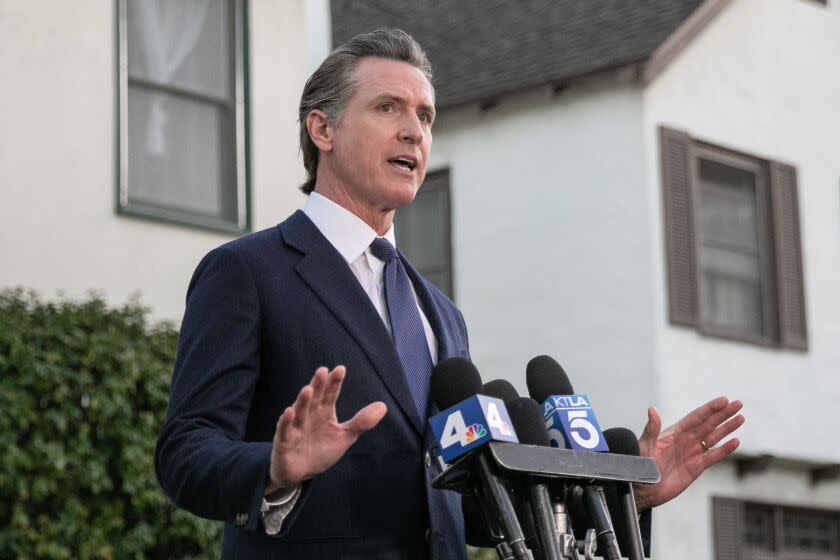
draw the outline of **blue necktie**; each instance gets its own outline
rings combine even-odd
[[[404,267],[394,246],[384,238],[376,238],[370,245],[372,254],[385,263],[384,274],[385,298],[391,323],[393,339],[407,383],[421,419],[425,420],[428,402],[430,377],[433,365],[419,311],[412,290],[411,284]]]

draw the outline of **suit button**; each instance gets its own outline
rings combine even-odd
[[[425,454],[425,463],[426,467],[431,467],[432,461],[430,453],[427,451]]]
[[[427,542],[430,542],[431,540],[431,535],[432,533],[430,528],[427,528],[425,534],[425,538]]]

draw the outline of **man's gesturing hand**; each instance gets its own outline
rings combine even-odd
[[[383,418],[388,410],[383,402],[374,402],[361,409],[354,417],[342,424],[337,421],[335,406],[346,371],[344,366],[337,366],[331,373],[323,366],[316,371],[310,383],[302,388],[295,402],[283,412],[277,423],[273,444],[269,474],[265,494],[271,494],[279,489],[300,483],[324,471],[335,464],[360,435],[374,427]]]
[[[639,441],[641,454],[655,459],[661,474],[661,481],[654,485],[634,485],[639,511],[660,505],[674,498],[682,492],[709,467],[720,461],[735,450],[741,442],[735,437],[716,447],[720,442],[743,424],[745,420],[742,414],[735,415],[743,406],[741,401],[730,401],[725,397],[718,397],[701,406],[661,433],[661,418],[655,407],[648,408],[648,422]]]

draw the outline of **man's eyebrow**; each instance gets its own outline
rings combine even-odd
[[[399,95],[391,93],[386,93],[379,95],[374,98],[374,103],[379,103],[383,101],[390,101],[400,103],[405,103],[405,98]],[[426,111],[430,113],[434,116],[436,113],[434,106],[423,103],[419,105],[420,110]]]
[[[433,118],[436,114],[436,111],[434,107],[434,106],[427,105],[425,104],[421,104],[420,108],[425,111],[426,111],[432,115]]]

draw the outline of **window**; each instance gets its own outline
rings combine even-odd
[[[413,202],[397,212],[395,231],[399,248],[422,275],[449,297],[453,297],[449,172],[445,170],[427,174],[424,182]]]
[[[245,73],[245,6],[241,0],[119,0],[119,159],[118,212],[234,232],[246,231],[249,227],[247,192]]]
[[[840,558],[840,512],[756,503],[726,498],[713,498],[713,506],[716,560],[827,560]]]
[[[796,176],[796,169],[789,165],[761,159],[692,139],[684,132],[664,128],[660,131],[668,268],[669,316],[672,323],[694,327],[702,334],[800,350],[807,349]]]

